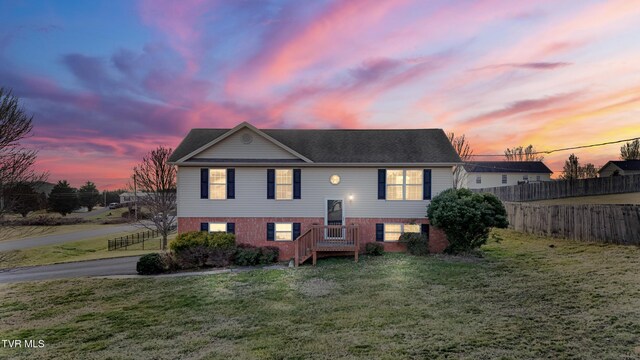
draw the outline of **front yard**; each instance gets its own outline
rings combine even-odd
[[[357,265],[349,258],[321,260],[316,268],[305,266],[297,269],[252,271],[243,273],[192,277],[113,280],[91,279],[0,285],[0,338],[5,339],[44,339],[45,348],[18,350],[0,347],[0,358],[215,358],[466,358],[640,358],[640,248],[582,243],[523,235],[507,230],[497,232],[504,240],[485,245],[483,258],[435,256],[419,258],[403,254],[388,254],[379,258],[365,257]]]

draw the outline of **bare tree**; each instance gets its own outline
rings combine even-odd
[[[465,135],[456,136],[454,132],[450,132],[448,135],[448,139],[456,151],[463,162],[467,162],[471,160],[473,153],[473,151]],[[468,174],[464,170],[462,164],[454,167],[453,174],[453,186],[456,188],[460,188],[464,186]]]
[[[172,149],[160,146],[143,157],[142,162],[134,168],[133,179],[133,190],[143,192],[144,196],[137,197],[137,204],[141,207],[147,209],[151,215],[151,219],[146,220],[140,219],[139,223],[146,228],[158,231],[162,237],[162,249],[166,249],[168,235],[173,229],[176,222],[176,168],[172,165],[168,164],[168,159],[172,152]]]
[[[526,147],[520,146],[512,148],[509,148],[504,151],[505,157],[507,161],[541,161],[544,159],[544,155],[539,155],[533,145],[529,145]]]
[[[627,143],[621,147],[620,152],[620,158],[623,160],[640,160],[640,142],[639,138]]]
[[[28,149],[21,146],[20,141],[29,136],[32,130],[32,116],[28,116],[25,111],[20,105],[19,99],[10,92],[0,86],[0,219],[13,207],[12,203],[15,199],[16,188],[25,184],[32,184],[46,179],[46,174],[37,174],[33,168],[37,155],[37,151]]]

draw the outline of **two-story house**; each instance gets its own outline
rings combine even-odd
[[[329,238],[335,241],[349,237],[352,233],[349,227],[357,228],[360,250],[366,242],[380,241],[388,251],[403,250],[397,239],[405,232],[423,232],[429,234],[431,251],[441,251],[447,246],[445,234],[436,229],[430,229],[426,211],[431,198],[452,185],[452,167],[461,162],[442,129],[370,130],[331,130],[259,129],[245,122],[231,129],[192,129],[171,156],[170,162],[178,167],[177,211],[179,232],[194,231],[225,231],[235,233],[237,242],[259,246],[272,245],[280,247],[282,260],[294,257],[294,241],[315,227],[325,227],[321,236],[325,240]]]

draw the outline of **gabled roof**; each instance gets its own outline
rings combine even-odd
[[[507,172],[528,173],[553,173],[543,162],[539,161],[479,161],[475,162],[467,162],[463,165],[466,172],[482,172],[503,173]]]
[[[609,161],[597,172],[599,173],[606,167],[611,164],[612,164],[624,171],[640,171],[640,160],[622,160],[618,161]]]
[[[258,130],[249,124],[243,123],[233,129],[192,129],[170,157],[171,162],[185,162],[190,157],[216,143],[216,139],[228,136],[229,132],[245,126],[255,129],[269,138],[300,157],[314,163],[459,163],[460,159],[448,140],[442,129],[365,130],[337,130],[329,129],[325,130],[263,129]]]

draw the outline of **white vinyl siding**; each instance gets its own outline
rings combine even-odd
[[[289,200],[293,199],[293,169],[275,169],[275,200]]]
[[[245,129],[239,131],[209,148],[194,156],[194,159],[210,158],[211,159],[298,159],[294,155],[278,146],[262,136],[249,129]],[[250,135],[251,142],[247,144],[243,140],[243,136],[246,140]]]
[[[226,232],[227,230],[227,223],[209,223],[209,231],[210,233],[217,232]]]
[[[200,168],[180,166],[178,170],[178,217],[310,217],[325,218],[325,199],[352,199],[344,202],[346,217],[366,218],[424,218],[429,200],[409,201],[388,201],[378,200],[378,167],[302,167],[302,199],[294,201],[275,201],[267,199],[266,170],[270,166],[260,167],[235,167],[235,200],[222,202],[208,201],[200,199]],[[451,187],[452,181],[452,167],[432,167],[432,197]],[[338,175],[342,178],[338,185],[332,185],[327,179],[334,174]]]
[[[504,173],[494,172],[481,172],[469,173],[463,172],[462,176],[465,182],[465,187],[472,189],[496,187],[517,185],[519,181],[523,181],[523,176],[527,175],[529,179],[537,179],[537,176],[541,176],[539,181],[551,181],[550,174],[542,173],[532,173],[526,174],[515,172]],[[476,182],[476,177],[481,177],[481,183]],[[506,182],[504,182],[505,176],[506,178]]]
[[[227,196],[226,191],[226,177],[227,179],[226,169],[209,169],[209,199],[215,200],[219,200],[226,199]]]
[[[275,240],[278,241],[292,241],[293,233],[293,224],[291,223],[275,223]]]

